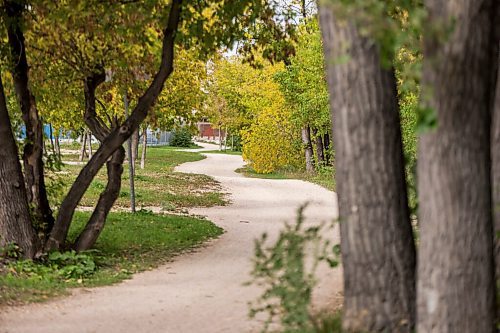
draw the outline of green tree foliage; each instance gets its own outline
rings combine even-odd
[[[33,103],[39,103],[42,114],[54,124],[56,129],[69,127],[74,131],[89,125],[103,143],[79,175],[63,200],[45,249],[52,250],[63,247],[73,212],[92,179],[113,154],[114,180],[118,177],[121,146],[149,115],[149,121],[156,126],[161,127],[181,119],[185,121],[192,117],[192,111],[200,106],[203,98],[199,88],[204,76],[204,60],[222,47],[231,47],[235,41],[245,39],[256,24],[273,24],[276,33],[283,29],[282,36],[287,36],[286,26],[275,22],[286,22],[275,15],[279,1],[249,0],[227,1],[218,0],[186,1],[176,0],[118,1],[74,0],[51,2],[39,0],[27,1],[19,0],[20,16],[16,17],[26,41],[26,52],[30,70],[28,83],[33,91]],[[175,78],[178,84],[164,84],[176,65],[174,58],[180,60],[180,68],[186,69]],[[129,95],[132,108],[129,116],[125,119],[120,102],[124,94]],[[9,62],[9,48],[3,43],[0,51],[4,64]],[[162,112],[149,112],[158,100],[157,109]],[[101,204],[111,207],[107,201]],[[80,119],[78,115],[86,114]]]
[[[237,56],[229,59],[220,59],[215,61],[209,87],[209,101],[206,112],[214,124],[223,128],[227,127],[233,131],[238,131],[242,139],[243,156],[257,173],[268,173],[281,168],[296,168],[301,166],[300,142],[300,132],[293,122],[291,110],[286,106],[284,97],[275,78],[276,73],[283,70],[283,65],[279,64],[273,65],[264,62],[262,68],[255,68],[241,61]]]
[[[287,106],[292,112],[291,120],[299,127],[310,126],[315,130],[315,137],[324,135],[330,132],[331,124],[329,109],[328,94],[325,76],[323,51],[321,38],[318,23],[316,19],[312,19],[300,26],[298,36],[295,56],[290,58],[290,64],[275,76],[285,97]]]

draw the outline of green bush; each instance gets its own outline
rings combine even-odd
[[[181,128],[173,131],[171,140],[170,141],[170,145],[176,147],[189,147],[193,144],[192,140],[192,136],[190,132],[187,128]]]
[[[8,265],[10,273],[16,276],[39,280],[52,280],[77,281],[92,276],[96,270],[96,264],[93,256],[91,252],[77,253],[74,251],[66,252],[52,252],[49,256],[38,262],[30,260],[21,260],[9,263]]]

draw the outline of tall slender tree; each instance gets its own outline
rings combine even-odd
[[[29,203],[33,208],[35,224],[40,231],[45,234],[51,230],[54,220],[47,196],[45,183],[43,155],[43,125],[38,113],[34,96],[30,88],[29,71],[29,67],[26,54],[26,48],[24,34],[22,29],[24,20],[23,17],[27,4],[23,1],[4,1],[3,6],[4,16],[10,49],[11,59],[12,64],[11,69],[14,85],[26,131],[26,140],[24,145],[23,156],[24,172],[28,198]]]
[[[347,331],[362,332],[412,332],[415,320],[415,249],[409,215],[405,179],[395,75],[393,69],[383,67],[378,44],[368,36],[361,35],[356,23],[338,13],[339,8],[326,1],[320,5],[320,24],[323,37],[334,134],[337,191],[339,204],[341,247],[344,277],[343,327]]]

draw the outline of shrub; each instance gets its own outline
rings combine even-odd
[[[54,252],[40,262],[36,262],[31,260],[21,260],[9,263],[8,265],[10,273],[15,275],[38,280],[53,280],[60,279],[66,281],[76,281],[81,282],[82,279],[87,278],[93,275],[97,268],[94,258],[91,253],[77,253],[74,251],[66,252]]]
[[[300,133],[297,128],[293,126],[288,119],[290,116],[290,112],[284,108],[269,108],[263,108],[256,118],[256,120],[249,128],[242,131],[243,157],[256,172],[265,174],[274,172],[279,169],[293,169],[302,167],[303,160],[300,143],[296,138],[300,138]]]
[[[170,141],[170,145],[176,147],[189,147],[193,144],[192,139],[191,133],[190,132],[187,128],[183,127],[184,128],[177,129],[173,131],[171,140]]]

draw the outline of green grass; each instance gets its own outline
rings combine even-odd
[[[204,241],[221,234],[222,230],[207,220],[173,215],[159,215],[143,211],[136,214],[114,212],[110,213],[103,231],[95,246],[97,252],[88,254],[97,265],[98,269],[90,276],[75,279],[60,276],[62,267],[54,268],[54,264],[49,260],[38,263],[21,261],[4,266],[0,258],[0,305],[41,301],[54,296],[64,294],[71,287],[88,287],[111,284],[129,277],[133,273],[155,267],[177,254],[200,244]],[[212,178],[204,175],[186,174],[174,172],[175,166],[187,162],[199,161],[205,158],[201,153],[177,151],[175,147],[148,147],[146,166],[143,171],[137,164],[135,180],[136,200],[138,208],[146,206],[162,207],[164,211],[179,211],[191,207],[223,205],[227,202],[218,182]],[[65,165],[60,172],[48,174],[47,180],[49,193],[53,202],[60,201],[84,165]],[[105,166],[91,184],[80,204],[82,206],[94,206],[100,194],[105,188],[107,180]],[[125,162],[120,195],[113,209],[130,207],[128,162]],[[89,217],[90,213],[76,212],[70,231],[69,241],[75,238]],[[78,160],[76,153],[63,155],[63,161]]]
[[[106,225],[95,247],[96,251],[89,254],[98,266],[96,272],[88,277],[67,279],[60,276],[57,270],[52,271],[48,269],[46,265],[21,262],[12,267],[5,266],[4,271],[0,276],[0,305],[15,304],[43,301],[51,297],[64,294],[72,287],[89,287],[106,285],[118,282],[130,277],[134,273],[151,269],[172,259],[175,255],[199,246],[202,242],[220,235],[223,231],[208,220],[172,215],[158,215],[147,212],[139,212],[135,214],[127,213],[110,213]],[[82,228],[89,217],[91,213],[76,212],[70,232],[70,239],[74,239]]]
[[[304,171],[300,170],[278,170],[274,172],[266,174],[256,173],[250,166],[246,166],[235,171],[238,172],[246,176],[246,177],[268,179],[297,179],[306,181],[317,184],[330,190],[334,192],[335,188],[334,171],[332,167],[323,167],[313,173],[308,173]]]
[[[203,151],[203,153],[214,154],[219,154],[236,155],[242,155],[242,153],[241,151],[223,150],[212,150],[208,151]]]
[[[226,200],[218,183],[209,176],[203,175],[178,173],[173,171],[174,167],[182,163],[203,160],[204,156],[197,152],[190,152],[178,151],[176,147],[161,146],[159,147],[149,147],[147,151],[146,167],[142,170],[137,162],[136,167],[135,183],[136,205],[145,207],[150,206],[161,207],[165,210],[179,210],[192,207],[207,207],[226,204]],[[100,194],[105,188],[107,179],[105,166],[103,167],[88,189],[80,204],[82,206],[94,206]],[[122,185],[120,194],[114,206],[125,208],[130,207],[130,193],[128,163],[127,160],[124,164],[124,171],[122,177]],[[66,194],[73,180],[81,169],[83,165],[65,165],[58,175],[64,184],[62,189],[58,193]],[[63,155],[63,161],[77,160],[78,155]]]

